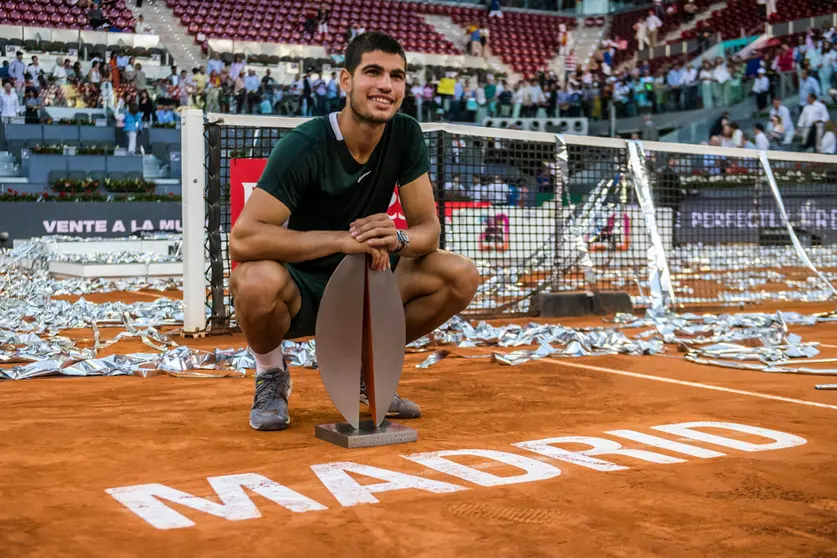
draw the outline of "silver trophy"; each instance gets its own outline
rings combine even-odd
[[[315,431],[316,437],[346,448],[378,446],[417,441],[417,430],[386,420],[386,415],[402,374],[406,333],[403,305],[394,275],[391,271],[371,271],[366,254],[345,256],[327,284],[320,304],[315,331],[317,360],[321,378],[328,394],[346,422],[317,425]],[[365,384],[372,419],[361,421],[359,395],[362,379]]]

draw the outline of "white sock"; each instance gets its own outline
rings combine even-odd
[[[257,376],[269,370],[278,368],[284,370],[285,368],[284,360],[281,343],[281,344],[271,351],[265,354],[258,354],[251,350],[253,352],[256,362],[256,374]]]

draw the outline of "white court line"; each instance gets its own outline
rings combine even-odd
[[[590,365],[574,363],[561,359],[547,358],[540,359],[535,362],[548,362],[574,368],[584,369],[625,376],[687,386],[716,391],[792,403],[816,407],[837,410],[837,405],[832,405],[810,401],[784,397],[780,396],[716,386],[683,380],[619,370]]]

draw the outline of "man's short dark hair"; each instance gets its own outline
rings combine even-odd
[[[352,75],[361,62],[363,54],[370,52],[379,51],[389,54],[396,54],[401,56],[405,62],[405,70],[407,65],[405,51],[399,42],[394,38],[384,33],[375,31],[371,31],[359,35],[352,40],[346,48],[344,66],[348,72]]]
[[[756,123],[754,126],[755,129],[761,132],[764,132],[765,128],[764,127],[761,123]]]

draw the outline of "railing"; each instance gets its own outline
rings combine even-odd
[[[59,29],[10,25],[0,25],[0,37],[7,39],[17,39],[22,41],[33,40],[39,42],[55,42],[99,44],[139,48],[161,48],[161,40],[158,35],[97,31],[74,29]]]

